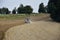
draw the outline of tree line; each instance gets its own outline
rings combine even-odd
[[[22,3],[16,10],[16,6],[12,11],[12,15],[13,14],[19,13],[17,14],[26,13],[32,13],[33,12],[33,8],[29,5],[25,6],[24,7]],[[8,8],[2,7],[4,8],[0,8],[0,14],[10,14],[11,10],[10,12]]]
[[[0,14],[10,14],[12,11],[12,14],[17,14],[15,13],[19,14],[26,13],[24,14],[29,14],[33,12],[33,8],[29,5],[24,6],[22,3],[16,10],[16,6],[11,12],[8,8],[2,7],[4,8],[0,8]],[[47,11],[45,9],[47,8],[45,8],[43,3],[42,2],[39,6],[38,12],[41,13],[45,13]]]

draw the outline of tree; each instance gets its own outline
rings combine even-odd
[[[53,13],[51,14],[55,13],[56,8],[54,4],[53,3],[49,3],[48,8],[48,13]]]
[[[33,11],[32,7],[28,5],[24,7],[21,3],[20,7],[18,7],[17,12],[20,13],[24,13],[29,14],[33,12]]]
[[[1,10],[1,13],[4,14],[9,14],[10,12],[8,8],[3,7]]]
[[[49,16],[55,21],[60,22],[60,0],[49,0],[48,5],[48,11],[51,15]]]
[[[17,13],[24,13],[24,7],[22,3],[18,8],[17,11]]]
[[[29,14],[33,12],[33,10],[31,6],[28,5],[24,7],[25,13]]]
[[[42,2],[39,6],[39,8],[38,12],[41,13],[45,13],[45,8],[43,3]]]
[[[1,7],[0,9],[0,15],[1,13]]]
[[[12,14],[16,14],[16,7],[15,7],[12,12]]]

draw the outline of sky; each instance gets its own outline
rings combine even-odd
[[[24,6],[29,5],[33,8],[33,12],[36,12],[37,14],[39,6],[40,3],[44,3],[45,7],[47,5],[49,0],[0,0],[0,8],[5,7],[9,9],[11,12],[15,7],[18,8],[20,4],[23,4]]]

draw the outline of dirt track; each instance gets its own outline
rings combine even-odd
[[[11,28],[5,33],[5,37],[4,40],[60,40],[60,24],[52,22],[39,21],[37,22],[35,22],[30,24],[26,24],[18,26]]]
[[[24,24],[24,18],[19,20],[18,19],[12,20],[1,20],[4,18],[0,19],[0,40],[2,40],[4,37],[5,32],[10,28],[18,25]],[[45,20],[43,18],[49,15],[45,14],[43,14],[43,15],[31,16],[32,21],[40,21],[41,19]]]

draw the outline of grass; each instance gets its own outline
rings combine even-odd
[[[0,14],[0,20],[10,20],[21,19],[25,17],[25,14],[6,14],[8,15],[4,14]]]
[[[25,18],[27,15],[25,14],[0,14],[0,20],[5,20],[3,19],[8,20],[10,20],[21,19]],[[43,16],[47,14],[41,14],[43,13],[39,14],[32,14],[29,16]]]

